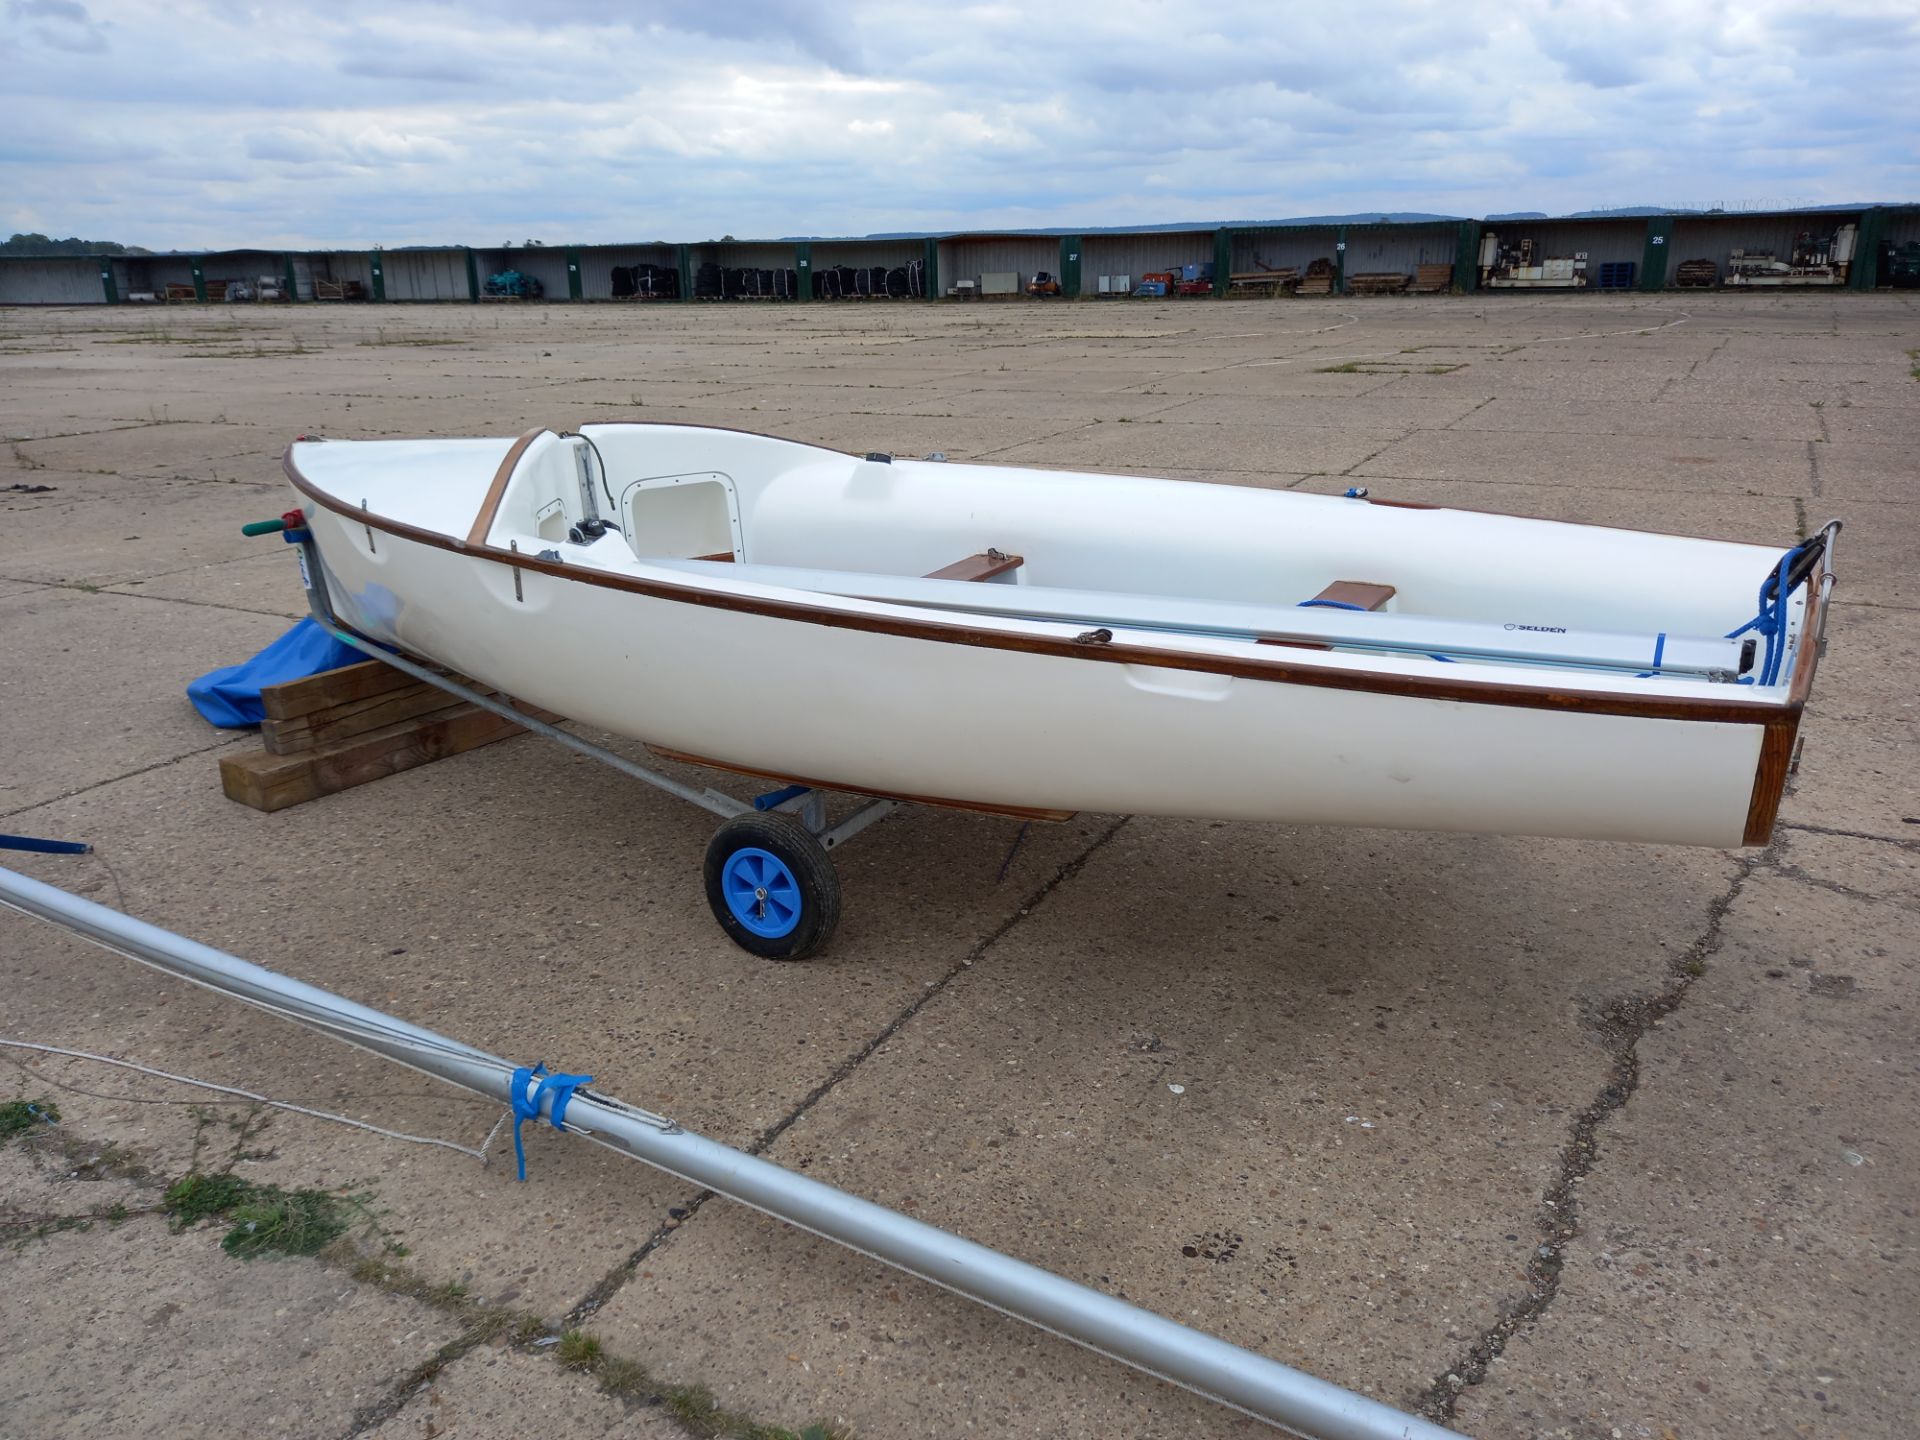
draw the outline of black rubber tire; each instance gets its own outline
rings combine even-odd
[[[723,932],[737,945],[760,958],[795,962],[809,957],[827,942],[837,925],[840,912],[840,888],[837,874],[825,848],[801,826],[778,815],[755,813],[729,819],[715,833],[706,848],[703,872],[708,903]],[[744,848],[758,848],[775,856],[792,872],[800,892],[801,908],[798,924],[786,934],[772,939],[754,933],[732,913],[722,890],[722,872],[733,853]]]

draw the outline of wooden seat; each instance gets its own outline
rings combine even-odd
[[[1023,564],[1023,556],[1006,554],[990,548],[987,552],[970,556],[962,560],[928,573],[924,578],[977,582],[988,581],[1018,568]]]
[[[1311,599],[1335,608],[1355,608],[1367,611],[1379,611],[1396,594],[1395,587],[1383,584],[1342,580],[1333,582]],[[1258,643],[1316,650],[1331,650],[1330,646],[1313,642],[1262,637]]]
[[[1381,610],[1396,593],[1395,587],[1376,583],[1342,580],[1333,582],[1312,598],[1331,606],[1356,608],[1367,611]]]

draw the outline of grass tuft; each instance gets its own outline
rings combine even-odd
[[[556,1359],[564,1368],[583,1371],[593,1371],[599,1368],[604,1358],[602,1342],[596,1336],[577,1330],[565,1331],[556,1348]]]
[[[357,1198],[315,1189],[286,1190],[279,1186],[258,1184],[229,1174],[191,1173],[169,1186],[161,1207],[171,1215],[177,1231],[212,1219],[230,1226],[221,1243],[223,1251],[247,1260],[269,1252],[299,1257],[316,1255],[354,1226],[363,1216],[364,1206]]]
[[[17,1135],[29,1132],[44,1124],[57,1123],[60,1117],[57,1108],[47,1099],[17,1100],[0,1105],[0,1146]]]

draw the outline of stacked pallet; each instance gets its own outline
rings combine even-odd
[[[1419,264],[1412,288],[1415,293],[1445,293],[1452,288],[1453,265],[1449,263],[1441,264]]]
[[[263,689],[262,750],[223,757],[219,766],[223,790],[230,799],[270,813],[524,732],[523,727],[384,663],[371,660]],[[527,715],[550,722],[555,716],[524,705]]]
[[[1411,281],[1411,277],[1403,273],[1391,272],[1359,272],[1348,277],[1348,292],[1357,295],[1382,294],[1395,294],[1405,292]]]
[[[1329,295],[1333,293],[1335,273],[1332,261],[1324,257],[1311,262],[1295,290],[1296,295]]]
[[[1674,284],[1678,287],[1710,288],[1718,281],[1718,266],[1714,260],[1702,258],[1695,258],[1680,263],[1675,271]]]
[[[1232,272],[1229,277],[1230,289],[1273,292],[1292,289],[1300,280],[1300,273],[1297,267],[1283,267],[1245,272]]]

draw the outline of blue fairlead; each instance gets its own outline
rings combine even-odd
[[[1764,649],[1758,676],[1743,676],[1737,683],[1770,686],[1777,682],[1786,651],[1783,639],[1787,623],[1790,594],[1790,574],[1795,561],[1814,540],[1807,540],[1786,551],[1760,587],[1757,613],[1755,617],[1728,633],[1727,638],[1736,638],[1751,630],[1763,637]]]
[[[791,933],[799,924],[803,904],[797,879],[784,861],[767,850],[745,846],[728,856],[721,873],[721,890],[730,913],[751,933],[763,939],[779,939]]]
[[[521,1128],[524,1119],[538,1119],[540,1095],[549,1093],[553,1096],[548,1122],[557,1130],[563,1130],[565,1113],[576,1089],[592,1083],[594,1077],[587,1075],[549,1073],[543,1064],[515,1069],[512,1079],[511,1100],[514,1119],[513,1134],[519,1181],[526,1180],[526,1164]]]

